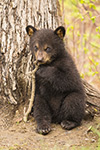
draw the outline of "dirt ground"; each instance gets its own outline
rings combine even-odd
[[[98,138],[97,134],[93,132],[90,128],[93,127],[99,130],[100,128],[100,117],[96,117],[91,121],[83,121],[81,126],[78,127],[70,131],[63,130],[60,125],[52,124],[52,130],[49,134],[44,136],[37,133],[36,132],[35,127],[36,129],[36,124],[33,118],[31,117],[27,123],[23,122],[20,118],[18,120],[18,118],[13,121],[13,125],[7,129],[1,126],[0,127],[1,128],[0,135],[0,150],[85,150],[83,149],[88,150],[98,150]]]

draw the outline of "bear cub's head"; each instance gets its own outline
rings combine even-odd
[[[63,49],[64,51],[64,46],[63,39],[65,35],[65,28],[61,26],[60,26],[55,30],[54,31],[50,29],[44,29],[38,30],[32,26],[30,25],[29,25],[26,27],[26,31],[27,33],[30,37],[30,49],[35,58],[35,59],[39,65],[42,64],[48,64],[50,63],[60,56],[61,56]]]

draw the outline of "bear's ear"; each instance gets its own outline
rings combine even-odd
[[[32,36],[35,32],[36,30],[37,32],[37,29],[30,25],[29,24],[26,28],[26,31],[29,36]]]
[[[62,26],[60,26],[53,32],[61,38],[59,39],[63,39],[65,35],[65,28]]]

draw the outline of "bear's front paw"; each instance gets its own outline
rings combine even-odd
[[[44,135],[48,134],[51,130],[51,127],[47,125],[45,125],[37,127],[37,132],[40,134]]]
[[[36,73],[37,75],[41,77],[45,77],[46,73],[44,67],[42,67],[38,69]]]

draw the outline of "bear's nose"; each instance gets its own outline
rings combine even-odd
[[[38,52],[37,56],[37,60],[38,62],[42,62],[43,60],[43,56],[42,52]]]

